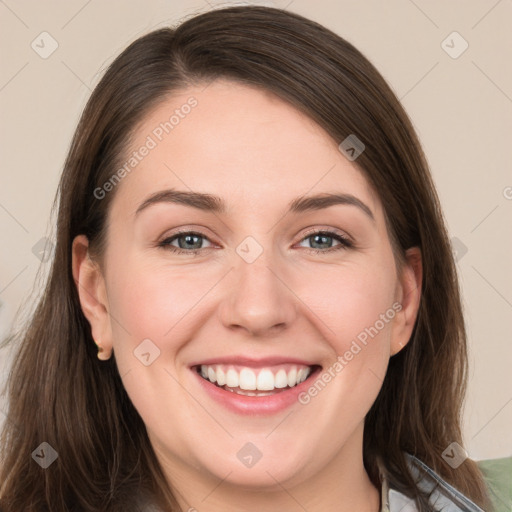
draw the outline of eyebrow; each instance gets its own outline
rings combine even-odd
[[[181,191],[173,189],[168,189],[154,193],[142,202],[135,212],[136,217],[144,210],[150,206],[159,203],[166,203],[179,204],[198,209],[203,211],[221,214],[225,213],[227,209],[226,204],[222,198],[211,194],[188,191]],[[301,196],[296,198],[289,203],[287,213],[300,213],[324,209],[334,205],[349,205],[357,207],[365,213],[371,220],[375,222],[375,218],[371,209],[363,202],[352,194],[342,193],[322,193],[310,196]]]

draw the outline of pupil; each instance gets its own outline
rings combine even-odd
[[[313,237],[315,241],[314,243],[316,243],[316,240],[317,238],[322,239],[324,240],[323,244],[327,244],[328,243],[324,241],[333,238],[325,235],[317,235],[319,234],[313,236]],[[322,244],[322,242],[319,243]]]
[[[200,237],[196,235],[185,235],[180,238],[185,240],[185,245],[180,242],[180,248],[190,248],[190,247],[186,245],[187,244],[192,243],[192,244],[194,243],[189,241],[194,238],[199,239],[200,239]],[[199,246],[201,245],[200,241],[199,243]],[[196,247],[199,248],[201,248],[200,247]]]

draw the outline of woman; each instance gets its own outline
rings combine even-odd
[[[316,23],[283,10],[260,7],[234,7],[201,14],[172,29],[159,29],[135,41],[114,61],[91,96],[76,131],[61,180],[56,251],[47,288],[24,335],[9,382],[10,410],[2,440],[1,502],[4,511],[130,510],[279,511],[490,510],[486,489],[474,461],[462,458],[460,416],[466,380],[466,340],[455,267],[435,190],[419,143],[406,113],[377,70],[348,42]]]

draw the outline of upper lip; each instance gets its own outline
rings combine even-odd
[[[316,363],[296,358],[284,356],[275,356],[256,359],[257,358],[250,358],[246,356],[226,356],[224,357],[220,356],[199,361],[191,364],[191,367],[202,365],[224,364],[229,365],[228,364],[257,368],[276,366],[282,364],[294,364],[308,366],[320,366]]]

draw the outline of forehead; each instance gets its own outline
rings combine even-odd
[[[132,213],[147,195],[166,188],[204,192],[222,196],[229,207],[238,205],[258,212],[263,208],[282,207],[297,196],[325,192],[343,192],[355,195],[364,201],[376,213],[380,208],[378,198],[359,169],[342,155],[336,142],[314,121],[270,92],[225,80],[218,80],[206,85],[195,86],[174,93],[149,112],[136,129],[125,162],[128,171],[117,187],[120,198],[116,200],[126,212]]]

